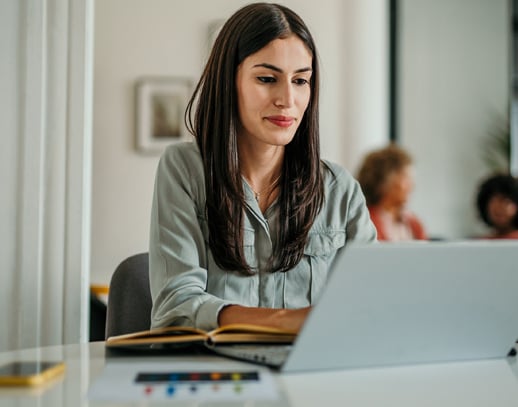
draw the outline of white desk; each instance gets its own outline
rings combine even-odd
[[[312,406],[339,406],[406,407],[441,406],[470,407],[483,406],[518,407],[518,368],[515,358],[501,361],[497,360],[373,369],[325,372],[308,374],[282,375],[276,374],[275,378],[283,397],[281,404],[299,407]],[[106,362],[104,356],[104,342],[90,344],[61,346],[0,353],[0,364],[16,360],[29,360],[38,357],[65,360],[67,369],[64,377],[41,387],[32,389],[0,388],[0,407],[82,407],[91,406],[108,407],[130,405],[146,406],[155,404],[139,403],[104,403],[89,401],[86,396],[91,383],[100,375]],[[232,365],[243,366],[243,364],[218,357],[192,357],[198,360],[202,358],[226,366]],[[247,403],[246,406],[269,406],[270,404]],[[175,357],[167,356],[159,360],[176,361]]]

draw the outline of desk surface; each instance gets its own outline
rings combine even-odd
[[[518,403],[518,365],[513,357],[507,360],[494,360],[441,364],[297,374],[273,374],[283,399],[280,404],[259,404],[263,406],[276,405],[299,407],[325,405],[342,405],[386,407],[422,406],[481,406],[516,407]],[[36,358],[49,358],[65,360],[67,370],[64,377],[37,388],[31,389],[0,388],[0,407],[31,407],[83,407],[92,406],[107,407],[144,404],[132,403],[131,404],[88,401],[87,394],[90,385],[102,372],[106,362],[104,355],[104,342],[90,344],[59,346],[0,353],[0,364],[16,360],[30,360]],[[193,361],[202,359],[225,366],[251,366],[215,356],[192,356]],[[160,361],[175,362],[178,358],[169,356],[160,357]],[[246,406],[260,405],[248,402]],[[151,360],[146,357],[138,360]]]

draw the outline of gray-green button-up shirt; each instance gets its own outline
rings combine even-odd
[[[310,231],[302,260],[296,267],[286,272],[269,272],[268,261],[276,244],[278,208],[275,203],[262,213],[248,184],[243,182],[246,201],[244,224],[244,251],[248,264],[257,270],[256,275],[248,276],[220,269],[215,262],[208,244],[208,227],[205,208],[206,200],[203,165],[197,144],[189,142],[171,145],[161,158],[157,169],[151,219],[149,257],[151,294],[153,299],[152,328],[173,325],[188,325],[208,330],[217,327],[218,312],[226,305],[237,304],[245,306],[279,308],[299,308],[309,306],[316,301],[326,280],[329,267],[337,252],[347,241],[371,242],[376,240],[376,232],[372,223],[359,185],[346,170],[335,164],[323,160],[325,202]]]

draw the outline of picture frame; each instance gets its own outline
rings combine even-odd
[[[193,83],[191,79],[178,77],[145,77],[137,80],[136,85],[136,147],[139,152],[159,154],[169,145],[182,141],[186,141],[191,139],[184,123],[184,113],[193,88]]]

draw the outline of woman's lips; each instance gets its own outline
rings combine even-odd
[[[293,123],[295,118],[283,116],[269,116],[265,118],[275,125],[281,127],[285,128],[290,127]]]

